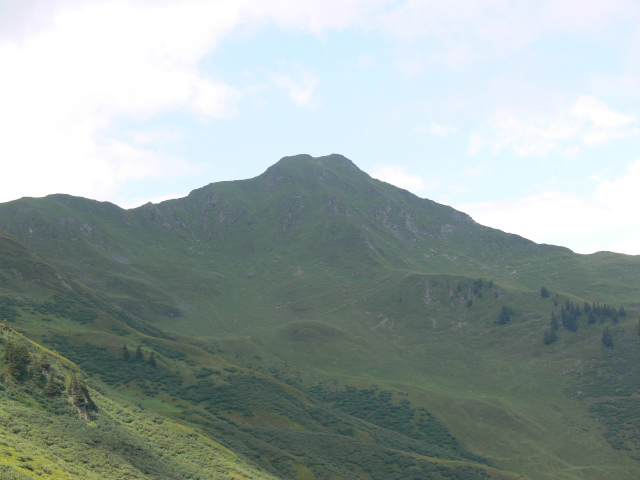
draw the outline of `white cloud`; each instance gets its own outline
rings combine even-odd
[[[272,74],[273,83],[278,87],[283,88],[287,90],[291,101],[298,106],[303,107],[315,107],[319,105],[319,101],[317,98],[317,89],[319,82],[319,76],[300,65],[296,65],[290,73],[282,73]]]
[[[548,241],[555,236],[562,235],[578,234],[583,235],[595,232],[599,227],[593,219],[598,216],[598,208],[584,198],[578,195],[556,191],[548,191],[522,198],[501,202],[466,203],[455,207],[470,214],[477,222],[512,233],[516,233],[527,238],[540,242]]]
[[[304,1],[288,0],[274,0],[267,2],[263,0],[253,0],[245,2],[245,13],[254,17],[273,22],[280,28],[306,31],[316,35],[322,35],[327,29],[345,29],[357,25],[363,28],[370,28],[371,18],[383,14],[384,5],[392,3],[388,0],[308,0]]]
[[[453,133],[457,132],[457,130],[454,126],[438,124],[433,121],[428,128],[428,132],[434,135],[441,136],[446,136]]]
[[[572,145],[574,146],[569,146],[564,148],[563,152],[566,157],[569,158],[573,158],[577,156],[582,150],[582,148],[576,145]]]
[[[421,176],[413,174],[407,173],[405,167],[396,165],[380,165],[375,167],[371,175],[372,177],[410,191],[415,194],[421,191],[426,187],[425,182]]]
[[[625,253],[631,255],[640,255],[640,228],[633,234],[624,236],[606,248],[599,248],[591,251],[605,250],[622,253]],[[590,251],[585,253],[591,253]]]
[[[601,100],[590,96],[582,95],[570,111],[571,114],[579,121],[583,123],[590,123],[590,128],[584,133],[583,140],[584,144],[591,147],[599,145],[610,140],[640,133],[639,129],[630,125],[637,123],[637,118],[631,115],[620,113],[610,108]]]
[[[140,197],[125,203],[119,204],[120,207],[126,209],[130,209],[138,207],[146,204],[150,202],[154,204],[160,203],[167,200],[172,200],[186,197],[190,192],[182,193],[169,193],[157,196],[149,197]]]
[[[608,107],[602,100],[586,95],[581,95],[576,104],[571,108],[570,113],[576,118],[581,121],[588,121],[592,123],[595,128],[608,130],[621,128],[638,121],[634,116],[623,114]]]
[[[510,114],[498,114],[492,120],[491,128],[493,131],[493,151],[496,152],[506,147],[511,147],[518,156],[541,155],[545,155],[555,149],[557,140],[563,138],[569,138],[575,135],[575,130],[571,124],[564,124],[557,122],[553,125],[540,127],[534,124],[522,121],[514,115]]]
[[[635,25],[640,19],[640,7],[635,0],[614,0],[607,2],[596,0],[558,0],[509,2],[501,1],[453,0],[442,2],[431,0],[408,0],[394,3],[383,12],[373,15],[369,22],[393,38],[402,42],[402,54],[398,65],[405,74],[412,75],[430,70],[426,66],[438,64],[459,70],[473,64],[479,64],[500,59],[526,49],[541,39],[561,35],[588,36],[593,37],[594,33],[616,35],[622,25]],[[407,54],[407,45],[420,45]]]
[[[236,112],[236,104],[241,96],[239,89],[235,87],[221,83],[214,82],[207,79],[199,78],[193,86],[192,95],[190,99],[191,108],[201,114],[211,117],[221,117],[234,116]]]
[[[119,120],[145,120],[176,109],[189,115],[212,118],[233,116],[245,91],[224,78],[204,72],[203,64],[237,28],[249,25],[253,35],[265,25],[322,36],[329,30],[383,31],[401,42],[401,51],[409,51],[418,72],[430,61],[462,66],[519,51],[552,32],[587,32],[611,27],[620,17],[631,23],[638,17],[634,2],[499,2],[411,0],[397,2],[389,0],[277,0],[266,2],[259,0],[112,1],[54,0],[44,2],[29,0],[14,3],[0,15],[0,158],[13,165],[0,190],[0,202],[23,195],[42,195],[56,191],[106,198],[125,182],[157,175],[187,174],[193,170],[185,164],[172,170],[174,160],[161,152],[161,144],[117,132]],[[557,148],[569,152],[637,133],[637,121],[627,112],[619,112],[597,99],[583,97],[555,118],[524,120],[503,113],[483,130],[470,135],[469,154],[475,154],[483,148],[512,148],[520,155],[544,154]],[[274,74],[269,85],[285,89],[291,102],[304,107],[318,106],[319,75],[309,65]],[[452,134],[453,127],[432,123],[426,131],[436,135]],[[372,64],[373,56],[363,55],[357,61],[362,67]],[[17,185],[16,178],[30,178],[28,187]]]
[[[469,214],[479,223],[522,236],[540,243],[557,243],[562,237],[562,243],[580,253],[592,253],[598,250],[606,250],[635,255],[640,255],[640,218],[637,214],[637,207],[640,203],[640,160],[630,164],[626,175],[607,181],[600,182],[596,187],[591,198],[561,191],[547,191],[521,198],[500,202],[482,202],[461,204],[454,207]],[[623,238],[619,236],[621,230],[634,232]],[[592,241],[597,237],[598,241]]]
[[[640,134],[640,129],[635,126],[638,120],[635,116],[619,112],[611,108],[602,100],[591,96],[581,95],[574,105],[549,117],[543,118],[523,120],[513,113],[503,112],[496,114],[482,130],[483,134],[474,133],[470,139],[469,153],[473,154],[478,152],[482,146],[478,139],[486,137],[486,144],[490,145],[494,153],[506,148],[511,148],[517,156],[523,157],[537,155],[542,156],[559,150],[570,156],[575,156],[580,150],[580,143],[583,147],[592,148],[612,140]]]
[[[240,26],[274,24],[281,28],[299,30],[320,36],[328,29],[342,29],[357,24],[379,9],[382,2],[365,0],[341,0],[297,2],[286,0],[267,2],[255,0],[197,0],[156,2],[117,0],[112,1],[58,0],[43,2],[27,0],[4,6],[0,21],[0,106],[0,158],[12,164],[10,179],[30,178],[27,186],[15,181],[5,182],[0,190],[0,202],[26,195],[40,196],[57,191],[109,199],[125,183],[133,179],[190,172],[189,168],[170,169],[174,160],[123,133],[118,134],[117,123],[123,119],[146,120],[167,112],[180,111],[202,117],[215,118],[234,116],[243,91],[223,79],[204,72],[200,63]],[[298,105],[308,107],[318,105],[317,90],[319,77],[308,69],[296,68],[277,77],[277,84],[287,89],[290,99]],[[139,163],[135,167],[123,165],[124,160]]]
[[[617,214],[619,221],[640,222],[640,217],[637,213],[637,208],[640,204],[640,159],[628,165],[628,173],[624,176],[615,179],[610,181],[604,181],[599,184],[596,191],[597,197],[600,202],[608,207]]]
[[[233,113],[239,90],[221,81],[203,76],[197,67],[199,61],[238,20],[238,12],[203,3],[131,3],[118,1],[84,4],[63,2],[39,30],[18,41],[5,37],[0,44],[0,64],[4,65],[0,83],[0,156],[11,164],[9,178],[29,178],[28,185],[9,181],[0,191],[0,202],[26,195],[40,196],[57,191],[103,199],[112,197],[122,183],[143,178],[190,172],[179,160],[168,157],[149,147],[141,148],[126,138],[115,140],[113,125],[121,118],[147,118],[169,110],[180,109],[211,117],[227,116]]]

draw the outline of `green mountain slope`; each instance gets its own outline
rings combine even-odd
[[[255,179],[207,185],[183,198],[123,211],[115,205],[62,195],[0,204],[0,226],[43,258],[53,273],[45,275],[11,263],[12,255],[1,256],[6,308],[15,309],[14,322],[25,334],[71,358],[97,380],[167,416],[202,426],[203,431],[255,464],[285,478],[352,478],[390,478],[386,464],[398,468],[407,459],[422,455],[430,466],[406,465],[405,471],[451,462],[478,462],[501,467],[536,479],[629,478],[640,473],[640,446],[633,433],[636,423],[634,378],[637,368],[640,258],[610,253],[579,255],[560,247],[542,245],[480,225],[464,214],[370,178],[343,156],[286,157]],[[123,345],[157,356],[159,369],[133,369],[121,357]],[[371,466],[371,458],[355,461],[374,445],[403,452],[401,460]],[[64,306],[70,295],[84,291],[82,308],[95,311],[93,319]],[[563,320],[553,344],[542,342],[552,314]],[[613,335],[614,349],[603,347],[601,340],[605,326]],[[42,287],[29,276],[46,278]],[[17,306],[12,291],[25,299]],[[543,285],[550,297],[540,295]]]
[[[77,366],[63,357],[29,341],[5,325],[0,336],[0,350],[4,359],[0,366],[3,381],[0,385],[0,474],[3,479],[51,478],[56,479],[78,478],[89,479],[143,479],[224,478],[269,479],[273,477],[243,462],[232,452],[192,428],[170,420],[105,391],[92,381],[85,385]],[[9,353],[19,350],[23,353],[21,364]],[[72,376],[81,379],[70,383]]]
[[[183,339],[148,327],[140,321],[138,331],[121,319],[129,316],[92,295],[83,285],[65,278],[52,266],[3,232],[0,238],[0,263],[5,280],[0,297],[2,311],[9,321],[3,329],[0,366],[5,417],[0,422],[6,450],[0,464],[5,478],[68,478],[74,476],[93,478],[269,478],[265,471],[282,478],[404,478],[400,472],[410,470],[420,477],[482,479],[504,474],[464,448],[441,423],[425,410],[416,415],[423,421],[415,426],[410,418],[417,414],[409,405],[403,403],[404,420],[379,419],[395,408],[392,391],[357,392],[356,403],[364,398],[373,417],[366,417],[334,406],[332,394],[324,389],[297,389],[257,370],[242,368],[221,358],[210,344],[198,345],[195,339]],[[76,367],[58,351],[84,367],[93,407],[83,412],[74,410],[71,397],[63,394],[65,380]],[[13,373],[11,357],[5,354],[9,340],[28,346],[29,356],[18,374]],[[47,373],[53,372],[55,394],[47,395]],[[21,332],[57,350],[46,350],[23,337]],[[39,365],[43,352],[50,363],[44,370]],[[27,440],[19,433],[28,430]]]
[[[91,288],[99,290],[130,311],[159,324],[206,335],[212,323],[222,324],[231,333],[238,327],[226,325],[231,316],[250,316],[252,326],[256,320],[248,308],[279,301],[279,296],[300,300],[308,283],[315,295],[337,285],[335,275],[377,277],[390,270],[453,274],[489,278],[520,288],[539,289],[541,284],[598,301],[628,302],[638,298],[639,259],[616,254],[576,255],[564,248],[533,244],[528,240],[478,225],[466,215],[368,177],[344,157],[335,155],[316,159],[307,156],[287,157],[255,179],[214,184],[192,192],[188,197],[126,211],[111,204],[60,195],[39,199],[25,199],[1,205],[0,216],[6,231]],[[189,321],[173,322],[180,315],[188,315]],[[241,289],[254,283],[258,288]],[[153,301],[136,301],[142,296]]]

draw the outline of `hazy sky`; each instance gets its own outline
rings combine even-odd
[[[110,1],[0,0],[0,201],[62,192],[113,202],[126,208],[180,196],[211,182],[254,177],[284,156],[305,153],[317,156],[340,152],[370,175],[469,213],[476,221],[544,243],[561,244],[583,254],[602,249],[640,255],[640,3],[636,0],[485,0],[337,0]]]

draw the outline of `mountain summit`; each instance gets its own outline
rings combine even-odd
[[[610,253],[578,255],[565,248],[540,244],[478,224],[465,214],[370,177],[342,155],[314,156],[287,156],[253,179],[209,184],[182,198],[125,210],[111,204],[61,194],[0,204],[1,241],[16,254],[2,264],[4,307],[25,335],[69,357],[103,384],[186,423],[208,425],[207,435],[226,444],[249,462],[284,478],[387,478],[395,472],[404,479],[402,461],[428,479],[433,465],[483,466],[468,478],[512,478],[496,467],[536,478],[629,478],[640,472],[640,446],[630,427],[638,420],[634,399],[640,392],[632,379],[639,373],[637,324],[640,301],[640,258]],[[144,378],[120,361],[123,346],[152,348],[159,367]],[[339,456],[344,449],[362,453],[378,441],[387,465]],[[466,478],[458,470],[443,478]],[[389,451],[404,452],[394,461]]]

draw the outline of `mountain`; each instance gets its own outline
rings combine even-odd
[[[640,344],[638,333],[640,258],[605,252],[579,256],[566,248],[544,245],[477,224],[467,215],[371,178],[340,154],[316,158],[302,155],[284,158],[254,179],[210,184],[181,198],[126,211],[112,204],[64,195],[22,199],[0,205],[0,264],[1,312],[8,312],[12,326],[31,339],[70,358],[96,383],[169,419],[191,426],[270,474],[286,478],[411,478],[479,478],[515,472],[531,479],[631,478],[640,473],[639,407]],[[138,346],[159,360],[156,370],[137,370],[121,358],[125,344],[133,353]],[[552,315],[558,318],[557,342],[544,344]],[[612,337],[613,349],[601,343],[605,326]]]
[[[375,478],[400,478],[408,468],[420,477],[436,475],[440,478],[516,478],[488,465],[465,449],[436,418],[422,410],[423,423],[415,431],[407,418],[362,419],[322,400],[332,393],[317,385],[311,396],[273,377],[233,364],[192,344],[180,342],[166,333],[138,324],[138,331],[127,324],[130,316],[92,296],[85,286],[73,281],[5,233],[0,231],[0,262],[3,274],[2,289],[13,293],[0,297],[5,324],[0,333],[0,372],[2,379],[0,417],[2,444],[0,470],[4,478],[213,478],[271,478],[270,470],[280,478],[360,478],[370,470]],[[362,402],[374,413],[394,409],[391,390],[349,390],[345,405]],[[82,403],[72,391],[72,373],[84,380]],[[58,350],[46,349],[26,337],[38,338]],[[57,350],[75,358],[85,371],[60,354]],[[413,412],[408,404],[401,405],[405,417]],[[19,345],[24,354],[15,355]]]
[[[4,479],[61,478],[103,479],[112,478],[237,478],[272,479],[276,478],[248,463],[192,426],[159,415],[116,394],[102,382],[95,381],[67,358],[27,338],[70,335],[78,335],[84,325],[91,324],[91,335],[100,335],[113,330],[124,336],[145,331],[152,334],[161,332],[110,306],[0,229],[0,287],[5,295],[0,298],[0,313],[5,323],[0,329],[0,379],[0,477]],[[137,360],[128,367],[151,370],[151,366]]]

